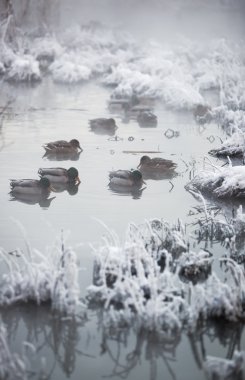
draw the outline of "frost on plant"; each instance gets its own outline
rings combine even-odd
[[[213,257],[208,252],[201,250],[193,253],[189,248],[188,236],[183,226],[179,223],[172,226],[164,221],[154,220],[137,227],[133,225],[130,226],[124,243],[122,244],[115,240],[107,240],[101,248],[95,250],[94,281],[93,285],[88,288],[88,300],[93,304],[99,303],[103,305],[105,314],[109,323],[125,324],[135,323],[139,326],[152,330],[180,330],[185,327],[193,329],[200,318],[223,317],[229,320],[236,320],[244,317],[245,287],[245,281],[244,274],[240,266],[230,259],[225,261],[226,267],[230,274],[229,281],[224,283],[212,270]]]
[[[212,379],[221,380],[244,379],[245,375],[245,351],[239,352],[235,351],[233,359],[224,359],[216,357],[210,356],[207,357],[203,365],[205,373],[206,373],[208,380],[214,380]]]
[[[28,245],[26,252],[18,252],[18,257],[9,254],[2,249],[0,250],[1,258],[7,264],[8,272],[3,275],[0,285],[0,305],[10,305],[19,302],[33,302],[39,304],[47,302],[51,303],[52,309],[67,313],[75,313],[76,309],[80,303],[79,297],[80,293],[78,282],[78,273],[79,271],[76,254],[71,248],[65,248],[63,243],[58,245],[58,243],[44,254],[36,250],[31,249]]]
[[[242,130],[238,130],[232,134],[229,138],[222,143],[220,147],[209,151],[210,154],[216,156],[243,156],[245,148],[245,137],[244,132],[240,131]]]
[[[198,191],[209,194],[210,196],[220,198],[245,198],[245,166],[230,166],[226,168],[223,167],[217,168],[216,167],[214,171],[210,170],[204,170],[199,173],[186,185],[186,189],[194,193]]]

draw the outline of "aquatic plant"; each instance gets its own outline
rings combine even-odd
[[[98,22],[72,26],[58,31],[52,24],[41,27],[37,30],[29,29],[25,30],[25,25],[21,25],[21,13],[16,12],[15,16],[11,13],[0,23],[0,72],[4,79],[18,82],[22,81],[31,82],[40,80],[46,75],[50,73],[54,81],[64,83],[79,83],[96,77],[100,82],[113,88],[112,94],[114,98],[130,98],[135,95],[142,97],[159,98],[167,105],[175,109],[185,109],[194,110],[197,105],[207,105],[203,95],[203,90],[216,89],[220,92],[221,105],[210,110],[210,117],[224,125],[231,125],[241,127],[243,115],[240,110],[244,109],[244,82],[243,51],[240,45],[231,44],[223,39],[210,41],[209,48],[202,49],[200,45],[190,41],[180,39],[175,46],[170,48],[156,42],[146,40],[143,46],[129,34],[118,28],[108,28]],[[18,14],[20,20],[15,20]]]
[[[242,352],[235,351],[234,355],[232,359],[225,359],[211,356],[207,356],[206,360],[203,365],[204,369],[208,379],[212,380],[213,379],[221,380],[238,379],[243,379],[245,375],[244,365],[245,363],[245,351],[240,351]]]
[[[53,309],[62,312],[69,314],[75,314],[77,307],[82,304],[79,298],[80,292],[78,281],[78,277],[79,269],[75,252],[69,247],[66,248],[63,241],[59,242],[56,242],[46,253],[42,253],[36,249],[32,249],[28,243],[26,243],[26,252],[18,250],[15,252],[7,252],[2,248],[0,248],[1,259],[5,262],[8,272],[3,274],[0,284],[0,305],[5,306],[11,305],[18,302],[33,302],[37,304],[46,303],[50,303]]]
[[[168,224],[167,233],[165,228],[166,223],[161,221],[153,220],[140,226],[130,225],[125,241],[122,245],[112,235],[103,246],[95,250],[94,284],[88,288],[88,301],[93,304],[99,303],[103,305],[106,323],[116,325],[127,325],[131,324],[151,330],[164,331],[179,331],[185,327],[194,330],[200,318],[221,317],[230,320],[237,320],[244,317],[245,287],[245,278],[241,267],[229,258],[222,261],[230,272],[229,281],[225,283],[211,271],[212,258],[206,251],[193,252],[189,249],[188,238],[184,229],[179,229]],[[178,232],[177,240],[181,249],[176,251],[176,232]]]
[[[243,156],[245,148],[245,134],[240,129],[236,129],[233,134],[222,143],[220,147],[213,149],[209,151],[209,154],[216,156]]]
[[[194,194],[198,191],[205,193],[217,198],[245,198],[245,166],[231,166],[231,162],[229,167],[215,167],[213,166],[212,170],[204,170],[199,172],[185,187],[186,189]]]

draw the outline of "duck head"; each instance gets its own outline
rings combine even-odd
[[[143,165],[147,164],[151,162],[151,158],[149,156],[145,155],[141,157],[139,165],[136,167],[139,168]]]
[[[79,176],[78,170],[76,168],[72,167],[67,170],[67,174],[69,179],[69,182],[73,182],[75,183],[77,182],[79,184],[81,182]]]
[[[82,150],[82,149],[78,140],[77,139],[74,139],[70,140],[70,142],[71,146],[75,148],[80,149],[81,152]]]

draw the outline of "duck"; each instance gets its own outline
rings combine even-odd
[[[210,122],[212,117],[211,114],[211,108],[209,105],[197,104],[193,110],[193,114],[194,118],[198,123],[203,124]]]
[[[53,142],[45,143],[43,146],[47,154],[71,154],[78,153],[78,151],[82,152],[82,149],[78,140],[77,139],[73,139],[69,141],[70,142],[63,140],[58,140]]]
[[[109,174],[109,178],[110,180],[109,185],[110,187],[114,186],[114,185],[118,187],[118,186],[122,187],[127,188],[137,187],[140,188],[144,182],[143,180],[142,173],[138,170],[118,170],[116,171],[111,171]]]
[[[48,197],[51,191],[55,191],[52,187],[49,179],[45,177],[40,178],[42,179],[19,179],[21,180],[11,179],[10,181],[10,185],[11,189],[10,194],[13,196],[17,196],[23,194],[30,197],[35,196],[39,196]]]
[[[142,111],[138,114],[137,119],[137,121],[140,126],[156,126],[157,124],[157,116],[150,111]]]
[[[74,167],[71,167],[68,169],[58,167],[54,168],[39,168],[38,173],[41,178],[45,178],[44,177],[49,179],[50,183],[55,184],[80,184],[81,182],[79,176],[78,170]]]
[[[117,128],[118,128],[114,119],[112,118],[98,118],[90,120],[89,121],[90,127],[92,131],[98,134],[114,134]]]
[[[116,119],[110,118],[95,118],[97,119],[93,119],[89,120],[90,126],[93,127],[97,128],[101,127],[106,128],[116,128],[117,126],[115,120]]]
[[[161,158],[155,157],[157,158],[150,158],[149,156],[145,155],[141,157],[139,165],[136,167],[138,168],[142,171],[159,171],[166,172],[171,171],[175,169],[177,165],[173,161]]]

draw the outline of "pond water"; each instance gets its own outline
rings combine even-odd
[[[188,182],[191,171],[203,167],[208,150],[219,143],[222,131],[216,124],[200,125],[195,122],[192,112],[173,112],[163,107],[160,103],[154,106],[158,119],[157,128],[141,128],[135,119],[125,123],[120,115],[114,115],[118,128],[116,135],[121,139],[116,139],[112,136],[98,135],[89,130],[88,119],[110,116],[107,106],[109,91],[95,83],[69,88],[52,84],[47,79],[38,88],[13,88],[17,93],[17,100],[8,118],[4,120],[1,135],[3,146],[1,153],[1,230],[0,245],[8,251],[18,248],[25,250],[25,239],[27,238],[32,246],[44,251],[47,245],[52,244],[55,236],[59,238],[61,231],[71,231],[66,243],[76,248],[82,270],[80,278],[82,293],[86,294],[86,288],[92,281],[93,257],[89,243],[99,244],[106,231],[105,225],[116,232],[122,240],[129,222],[139,223],[153,217],[174,221],[180,218],[185,222],[189,222],[188,213],[197,202],[183,187]],[[200,367],[202,359],[196,357],[204,344],[206,354],[226,356],[226,352],[232,344],[236,347],[243,344],[245,337],[235,332],[241,332],[241,327],[227,327],[227,338],[224,343],[216,331],[219,326],[210,326],[205,333],[201,331],[199,336],[178,336],[170,337],[152,336],[143,331],[137,335],[128,331],[108,331],[96,325],[100,318],[91,312],[90,320],[84,325],[53,317],[47,308],[17,307],[3,312],[2,317],[7,326],[13,347],[20,346],[22,340],[31,341],[38,349],[38,357],[42,356],[47,359],[47,367],[54,378],[66,378],[70,375],[76,380],[83,374],[94,379],[110,376],[125,376],[129,379],[142,378],[157,379],[162,377],[188,379],[191,373],[193,378],[205,378]],[[72,164],[79,170],[81,181],[77,194],[71,196],[68,192],[56,193],[48,208],[10,200],[9,178],[37,178],[38,167],[52,167],[57,166],[69,168]],[[115,193],[108,188],[108,174],[111,170],[136,168],[143,153],[124,153],[129,152],[160,151],[152,155],[171,159],[177,163],[176,176],[170,179],[156,180],[146,180],[145,189],[138,195]],[[78,138],[84,150],[77,161],[50,161],[43,157],[42,143],[58,139]],[[19,223],[26,230],[25,237]]]
[[[119,115],[110,115],[107,106],[110,91],[93,83],[74,88],[55,85],[46,80],[36,88],[14,88],[18,91],[16,108],[4,123],[2,129],[2,138],[5,144],[1,154],[2,175],[1,180],[1,216],[0,223],[2,233],[0,243],[6,250],[12,250],[17,247],[24,248],[23,233],[15,222],[20,222],[26,231],[30,244],[42,250],[51,243],[54,236],[59,236],[62,230],[71,232],[69,240],[72,246],[83,243],[79,250],[84,268],[90,266],[92,261],[89,243],[99,242],[106,231],[104,224],[123,237],[129,222],[139,223],[150,218],[162,218],[174,222],[179,218],[185,221],[191,207],[195,204],[195,199],[183,189],[189,178],[191,169],[203,168],[204,158],[209,150],[220,142],[219,136],[224,135],[216,124],[197,125],[191,112],[183,112],[175,113],[166,109],[160,104],[156,104],[155,111],[158,117],[158,124],[156,128],[141,128],[135,119],[125,123]],[[39,167],[55,167],[58,166],[68,168],[73,165],[78,169],[81,181],[77,194],[71,195],[66,191],[52,195],[49,207],[41,207],[38,203],[33,205],[11,200],[9,193],[9,179],[36,178]],[[114,192],[108,187],[110,170],[137,168],[144,151],[162,152],[150,155],[173,160],[177,165],[175,178],[159,180],[147,179],[143,190],[137,194]],[[77,161],[51,161],[44,156],[42,144],[59,139],[69,140],[77,137],[83,149]],[[97,135],[90,130],[88,120],[98,117],[109,117],[114,116],[118,127],[115,136]]]
[[[191,223],[190,211],[199,203],[184,187],[197,171],[209,165],[208,151],[219,146],[221,139],[226,137],[224,130],[216,123],[198,124],[195,119],[192,110],[174,110],[159,100],[151,104],[158,119],[157,127],[141,127],[135,118],[126,119],[120,111],[111,112],[108,105],[112,89],[103,85],[95,79],[81,84],[64,85],[55,83],[48,74],[38,85],[17,85],[1,82],[1,107],[10,94],[14,99],[5,114],[0,131],[0,164],[1,170],[0,185],[0,246],[9,253],[17,248],[25,251],[27,241],[42,252],[64,233],[67,237],[66,244],[75,248],[81,269],[80,286],[82,295],[86,295],[86,288],[92,283],[94,258],[90,245],[99,246],[103,236],[107,234],[107,229],[115,231],[122,242],[129,223],[139,224],[154,217],[172,222],[180,219],[185,223]],[[28,341],[36,347],[37,355],[28,350],[32,378],[38,378],[37,374],[42,366],[50,379],[95,379],[109,378],[146,379],[206,379],[202,364],[207,355],[231,358],[235,350],[245,349],[245,335],[243,325],[213,321],[200,327],[195,333],[170,336],[156,334],[142,330],[136,333],[129,329],[107,329],[103,324],[103,317],[100,310],[89,310],[87,321],[69,320],[52,313],[48,306],[20,305],[0,310],[1,317],[7,328],[10,347],[20,353],[23,341]],[[38,169],[57,166],[68,168],[74,166],[78,169],[81,181],[77,193],[72,195],[65,191],[51,194],[52,201],[43,204],[30,204],[10,199],[9,179],[38,178]],[[159,180],[145,179],[144,189],[136,192],[115,192],[108,187],[110,170],[137,168],[142,155],[150,151],[149,155],[173,160],[177,164],[175,176]],[[79,139],[83,150],[76,160],[57,160],[45,157],[42,145],[50,141]],[[114,117],[118,128],[114,135],[97,134],[89,129],[89,120],[98,117]],[[212,107],[220,104],[219,94],[216,89],[202,92],[204,97]],[[239,11],[234,12],[233,18],[237,20],[235,39],[244,28]],[[222,21],[221,35],[230,31],[224,26],[229,14],[225,11],[220,17]],[[224,250],[221,246],[213,247],[214,255],[221,256]],[[188,21],[183,14],[180,22],[187,27]],[[217,34],[214,19],[212,33]],[[160,26],[157,21],[157,30],[151,32],[158,34]],[[210,14],[206,9],[205,18]],[[2,265],[1,274],[6,270]],[[190,31],[188,27],[187,34],[190,38]]]

